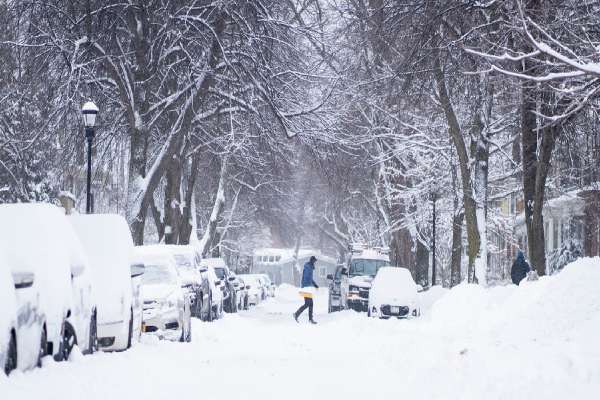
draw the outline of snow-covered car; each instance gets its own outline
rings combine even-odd
[[[192,316],[206,320],[210,310],[209,304],[210,286],[208,279],[205,274],[201,274],[200,267],[201,258],[195,247],[188,245],[166,245],[165,247],[170,250],[174,257],[179,274],[183,283],[184,287],[189,293],[191,304]]]
[[[217,259],[222,261],[220,262],[222,263],[214,262],[215,266],[214,267],[215,272],[221,283],[220,287],[223,289],[224,312],[233,313],[237,312],[237,305],[236,290],[234,286],[235,278],[228,267],[222,259]]]
[[[137,246],[135,250],[135,260],[144,264],[144,273],[142,277],[142,289],[144,301],[143,322],[143,332],[153,334],[162,339],[185,342],[191,342],[191,312],[189,295],[183,287],[182,281],[177,269],[175,260],[171,252],[163,246]]]
[[[37,203],[35,204],[8,204],[0,205],[0,225],[11,229],[0,229],[0,250],[4,255],[13,276],[33,274],[33,281],[30,288],[17,291],[17,348],[21,349],[18,355],[18,369],[26,369],[40,364],[41,357],[49,354],[57,360],[67,359],[74,345],[78,344],[85,353],[95,341],[89,339],[93,334],[92,324],[95,306],[87,276],[88,266],[81,245],[66,218],[63,210],[50,204]]]
[[[382,267],[378,271],[371,285],[368,307],[368,315],[372,317],[377,317],[386,319],[391,317],[402,318],[416,317],[420,315],[420,310],[417,293],[417,286],[413,279],[409,270],[405,268],[391,267]]]
[[[328,289],[328,311],[329,313],[343,310],[348,308],[348,268],[344,265],[338,265],[334,274],[326,275],[329,282]]]
[[[200,267],[203,275],[207,276],[210,286],[211,284],[211,295],[209,300],[212,312],[211,312],[209,320],[211,321],[222,317],[224,309],[224,295],[225,287],[215,272],[215,266],[218,267],[224,265],[224,261],[219,258],[206,258],[201,260]]]
[[[138,318],[140,298],[134,298],[135,284],[132,280],[132,270],[133,242],[129,228],[124,218],[120,216],[111,214],[94,214],[90,215],[74,215],[69,218],[82,243],[91,265],[92,277],[97,303],[97,332],[99,349],[106,351],[120,351],[130,348],[133,342],[139,337],[138,333],[141,328],[141,322]],[[136,296],[141,296],[140,292],[136,290]]]
[[[267,292],[267,296],[270,297],[274,297],[275,295],[275,291],[276,287],[275,286],[272,282],[270,278],[267,274],[259,274],[263,281]]]
[[[248,307],[248,293],[245,287],[245,283],[239,276],[232,272],[232,276],[236,279],[232,282],[236,291],[237,307],[238,310],[246,310]]]
[[[0,304],[2,307],[0,309],[0,366],[3,366],[4,371],[7,375],[13,370],[17,368],[19,350],[17,342],[18,329],[17,324],[17,304],[15,291],[16,287],[11,272],[8,267],[8,264],[0,253]],[[33,283],[33,276],[31,273],[30,282]]]
[[[347,307],[356,311],[365,312],[368,310],[369,291],[370,290],[372,281],[380,268],[385,266],[389,266],[389,257],[388,255],[374,249],[365,249],[352,255],[349,265],[349,276],[347,289],[341,289],[347,291]]]
[[[242,274],[237,276],[244,281],[246,290],[248,294],[248,305],[257,305],[262,301],[263,297],[263,291],[261,287],[261,283],[256,275]]]

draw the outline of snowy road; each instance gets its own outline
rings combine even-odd
[[[546,299],[540,290],[504,288],[494,290],[492,295],[477,287],[458,288],[451,299],[419,320],[403,321],[368,320],[365,315],[352,312],[326,314],[326,294],[323,290],[316,299],[316,318],[320,325],[310,326],[305,320],[299,325],[292,320],[291,313],[301,302],[293,288],[280,289],[278,296],[249,311],[227,317],[214,323],[194,322],[193,343],[170,343],[147,340],[124,353],[74,357],[72,361],[64,363],[49,362],[41,369],[0,378],[1,399],[63,399],[67,400],[178,399],[368,399],[590,399],[600,392],[600,355],[597,332],[599,308],[588,319],[588,329],[568,331],[568,321],[556,328],[569,333],[539,337],[546,328],[544,324],[522,321],[518,330],[503,318],[488,319],[484,316],[502,299],[505,310],[514,302],[536,303]],[[470,308],[469,315],[453,318],[451,309],[466,302],[482,302],[486,303]],[[600,304],[596,296],[591,304]],[[540,282],[539,287],[553,283]],[[518,316],[509,321],[519,321]]]

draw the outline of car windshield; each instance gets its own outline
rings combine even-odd
[[[223,268],[214,268],[216,274],[219,279],[224,279],[225,277],[225,269]]]
[[[145,284],[176,284],[176,277],[168,270],[166,266],[160,265],[151,265],[145,264],[145,270],[142,276],[142,282]]]
[[[362,259],[352,259],[350,266],[350,276],[359,276],[364,275],[375,276],[379,268],[390,264],[384,260]]]

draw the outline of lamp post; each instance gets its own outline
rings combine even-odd
[[[439,197],[437,191],[433,190],[430,195],[432,203],[432,286],[435,286],[436,282],[436,203]]]
[[[86,211],[87,214],[92,213],[91,176],[92,168],[92,145],[95,134],[94,129],[96,119],[99,109],[93,102],[86,102],[81,109],[85,128],[85,135],[87,142],[87,176]]]

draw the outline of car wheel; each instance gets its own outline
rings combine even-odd
[[[98,351],[97,325],[97,315],[95,311],[94,310],[90,323],[89,335],[88,350],[88,354],[92,354]]]
[[[130,349],[132,345],[133,329],[133,311],[131,308],[130,313],[130,318],[128,328],[128,330],[127,349]]]
[[[73,348],[77,343],[76,333],[72,325],[66,320],[63,327],[63,334],[59,350],[56,361],[66,361],[69,357]]]
[[[17,346],[16,337],[14,332],[15,331],[11,332],[9,345],[7,351],[6,359],[4,367],[5,374],[9,376],[10,372],[17,368]]]
[[[38,354],[37,367],[41,367],[42,365],[42,360],[47,354],[48,347],[46,326],[43,326],[41,334],[39,353]]]

